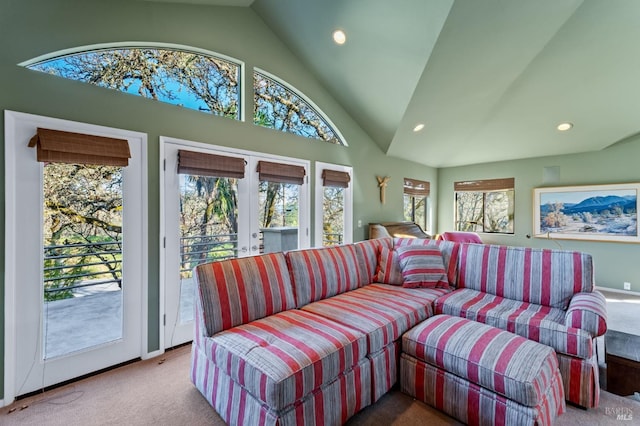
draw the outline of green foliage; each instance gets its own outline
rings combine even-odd
[[[419,225],[422,229],[426,231],[427,207],[427,196],[418,197],[404,193],[403,201],[404,207],[404,221],[411,221]]]
[[[323,246],[331,246],[343,243],[344,231],[344,188],[334,187],[323,187]]]
[[[239,119],[239,65],[226,60],[188,51],[150,48],[129,48],[84,52],[53,59],[31,66],[30,68],[51,74],[157,100],[207,112],[220,116]]]
[[[254,72],[254,124],[263,126],[309,138],[316,139],[335,144],[342,145],[343,143],[334,130],[320,114],[317,110],[310,105],[292,89],[277,81],[258,72]]]
[[[48,163],[44,168],[44,237],[45,253],[44,268],[45,290],[66,289],[61,291],[45,291],[44,297],[46,301],[56,300],[73,297],[71,287],[89,279],[121,279],[121,265],[122,257],[120,245],[122,230],[122,175],[120,167]]]
[[[191,277],[191,269],[198,264],[210,261],[235,257],[237,249],[238,215],[237,180],[232,178],[224,178],[205,176],[181,175],[181,184],[180,216],[181,248],[181,277],[186,278]]]

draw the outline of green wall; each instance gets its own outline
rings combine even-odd
[[[149,199],[149,329],[148,346],[150,351],[158,349],[159,341],[159,165],[159,135],[312,160],[344,164],[354,167],[354,240],[365,239],[367,222],[402,220],[402,177],[409,177],[430,181],[432,185],[432,207],[437,219],[437,231],[442,232],[453,228],[453,181],[515,176],[516,188],[515,236],[483,235],[484,240],[491,243],[540,247],[561,248],[590,252],[594,256],[597,286],[621,289],[624,281],[631,281],[633,291],[640,291],[640,246],[634,244],[526,239],[532,232],[532,189],[541,186],[599,184],[640,181],[640,170],[636,164],[640,154],[640,137],[631,139],[599,152],[439,169],[387,157],[307,70],[250,9],[162,4],[113,0],[101,2],[50,0],[3,0],[0,8],[0,108],[143,132],[148,135]],[[347,140],[349,147],[340,147],[254,126],[250,122],[237,122],[27,70],[15,64],[47,53],[85,45],[133,41],[180,44],[217,52],[244,61],[248,75],[255,66],[278,76],[303,92],[328,115]],[[3,396],[4,351],[13,349],[4,347],[4,274],[0,278],[0,400]],[[376,175],[391,175],[385,206],[380,203]],[[544,167],[559,167],[560,178],[552,182],[543,182]],[[4,180],[0,186],[0,238],[4,239]],[[251,117],[251,80],[245,83],[246,116]],[[4,150],[0,150],[0,168],[4,177]],[[4,256],[0,256],[0,269],[4,272]],[[0,132],[0,138],[4,146],[4,132]],[[364,226],[357,229],[358,219]]]
[[[437,170],[419,164],[387,157],[268,28],[252,10],[247,8],[215,7],[112,0],[97,2],[67,0],[2,0],[0,7],[0,109],[17,111],[143,132],[148,135],[149,200],[148,232],[149,236],[149,324],[148,351],[157,350],[159,345],[159,192],[159,135],[312,160],[312,178],[314,160],[353,166],[354,172],[354,240],[365,239],[367,222],[402,220],[402,177],[409,177],[430,181],[433,186],[432,200],[437,199]],[[252,67],[258,67],[281,78],[301,91],[318,105],[331,118],[350,146],[341,147],[255,126],[248,122],[230,120],[24,69],[16,64],[45,54],[79,46],[132,41],[179,44],[218,52],[243,61],[250,79]],[[4,351],[14,348],[4,348],[4,273],[0,279],[0,400],[3,396]],[[385,206],[380,203],[376,175],[391,175]],[[4,239],[4,180],[0,187],[0,238]],[[251,79],[245,83],[246,117],[252,117]],[[4,149],[0,153],[0,167],[4,178]],[[0,266],[4,272],[4,256],[0,256]],[[0,139],[4,146],[4,132],[0,132]],[[364,226],[357,229],[358,219]]]
[[[499,162],[470,166],[439,169],[438,176],[439,195],[438,202],[438,228],[440,232],[452,229],[454,220],[454,201],[453,182],[462,180],[515,177],[515,235],[505,235],[487,234],[482,235],[483,241],[499,244],[584,251],[592,254],[594,261],[596,285],[621,290],[624,282],[630,282],[632,291],[640,292],[640,245],[624,243],[565,240],[552,240],[533,238],[527,239],[526,234],[533,235],[533,187],[640,182],[640,168],[637,163],[640,158],[640,136],[635,136],[601,151],[581,154],[537,158],[524,160]],[[545,167],[558,167],[560,178],[545,182],[544,175]]]

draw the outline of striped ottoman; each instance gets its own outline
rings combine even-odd
[[[401,390],[463,422],[473,425],[551,425],[556,417],[565,411],[564,391],[555,353],[551,348],[503,330],[462,318],[445,315],[437,315],[422,322],[404,334],[402,339],[401,372]]]

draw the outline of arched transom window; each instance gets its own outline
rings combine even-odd
[[[188,50],[160,47],[125,47],[111,48],[103,47],[98,49],[82,51],[49,57],[43,60],[35,60],[24,64],[27,68],[132,94],[192,109],[239,120],[241,116],[240,111],[240,83],[241,63],[207,53]]]
[[[291,133],[308,138],[317,139],[339,145],[346,145],[343,138],[327,118],[312,102],[299,92],[282,81],[262,71],[254,70],[254,124]]]
[[[20,64],[30,69],[127,93],[191,109],[238,120],[242,119],[241,104],[242,62],[200,49],[173,45],[148,45],[144,47],[112,44],[81,48],[47,55]],[[339,145],[347,145],[342,136],[330,120],[314,103],[293,87],[278,78],[263,71],[256,70],[253,75],[254,81],[254,124]]]

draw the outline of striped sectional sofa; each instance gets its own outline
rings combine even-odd
[[[606,302],[602,294],[594,290],[593,266],[590,254],[577,252],[477,244],[462,244],[460,250],[457,290],[435,301],[434,308],[436,314],[446,314],[462,317],[490,325],[547,345],[556,351],[567,400],[585,408],[597,407],[599,399],[599,383],[598,366],[595,354],[595,338],[606,333]]]
[[[376,401],[396,383],[403,334],[436,313],[449,312],[508,330],[564,351],[566,365],[560,369],[568,399],[586,407],[597,405],[597,375],[593,371],[592,339],[605,331],[604,302],[592,291],[591,260],[587,255],[567,255],[561,252],[531,250],[519,258],[517,249],[503,249],[482,245],[467,245],[444,241],[397,238],[382,238],[342,246],[277,253],[203,264],[196,267],[195,334],[192,349],[191,380],[225,421],[232,425],[341,424],[358,411]],[[377,270],[380,251],[411,244],[436,245],[442,253],[449,288],[407,288],[397,285],[372,282]],[[522,274],[529,274],[520,293],[508,290]],[[541,289],[553,285],[553,290],[539,297],[535,296],[537,284]],[[509,278],[497,286],[492,283],[498,274],[506,274]],[[502,322],[493,319],[494,311],[503,318]],[[554,282],[555,278],[566,280],[571,284]],[[509,266],[496,269],[506,259]]]

